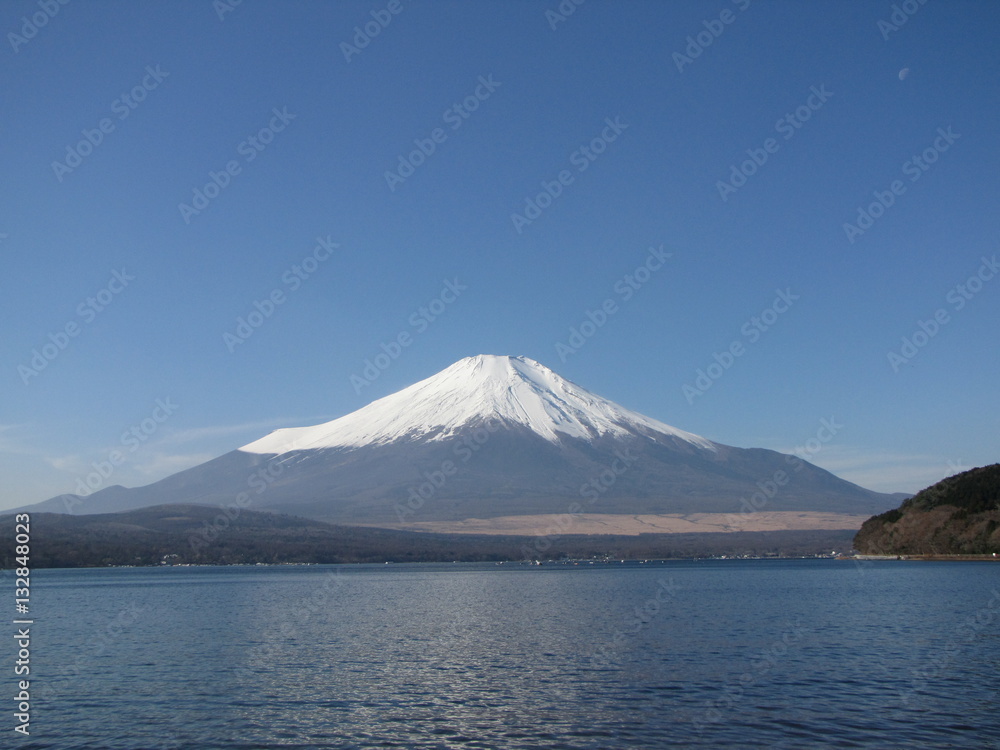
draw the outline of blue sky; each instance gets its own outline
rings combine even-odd
[[[914,491],[960,469],[1000,461],[997,438],[1000,214],[997,210],[1000,5],[993,2],[731,2],[312,2],[18,2],[3,3],[0,257],[3,263],[0,348],[0,509],[68,493],[115,449],[122,457],[105,484],[142,485],[236,448],[276,428],[331,420],[476,353],[525,354],[600,395],[720,443],[793,451],[873,490]],[[406,342],[367,385],[356,379],[401,333]]]

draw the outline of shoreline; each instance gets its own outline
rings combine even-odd
[[[1000,562],[1000,556],[994,553],[984,554],[909,554],[887,555],[858,555],[837,557],[838,560],[861,560],[874,561],[878,560],[897,561],[950,561],[954,562],[971,561],[981,561]]]

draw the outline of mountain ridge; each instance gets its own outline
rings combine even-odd
[[[249,507],[345,524],[393,527],[416,521],[450,523],[466,520],[581,512],[615,515],[661,515],[699,513],[743,514],[762,510],[820,512],[866,517],[897,505],[899,499],[861,488],[796,456],[763,449],[738,448],[709,440],[642,415],[584,389],[527,357],[480,355],[462,360],[434,375],[329,423],[307,427],[285,428],[200,465],[139,488],[109,487],[87,496],[63,495],[28,508],[39,511],[104,513],[172,503]]]
[[[354,412],[326,423],[309,427],[280,429],[239,449],[247,452],[280,454],[304,449],[350,447],[417,437],[433,440],[446,439],[470,421],[495,419],[508,424],[526,427],[554,443],[560,435],[590,439],[606,434],[631,434],[644,429],[682,439],[707,450],[715,450],[711,441],[635,412],[572,383],[534,360],[521,356],[476,355],[462,359],[439,373],[371,403]]]

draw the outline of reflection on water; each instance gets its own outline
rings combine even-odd
[[[420,565],[38,571],[32,683],[36,698],[31,740],[20,747],[200,748],[319,747],[537,748],[682,747],[1000,747],[1000,704],[996,677],[1000,663],[1000,565],[874,562],[862,566],[836,561],[718,561],[566,566]]]

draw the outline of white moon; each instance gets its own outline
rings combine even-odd
[[[901,81],[906,79],[910,72],[910,69],[907,67],[900,70],[898,76]]]

